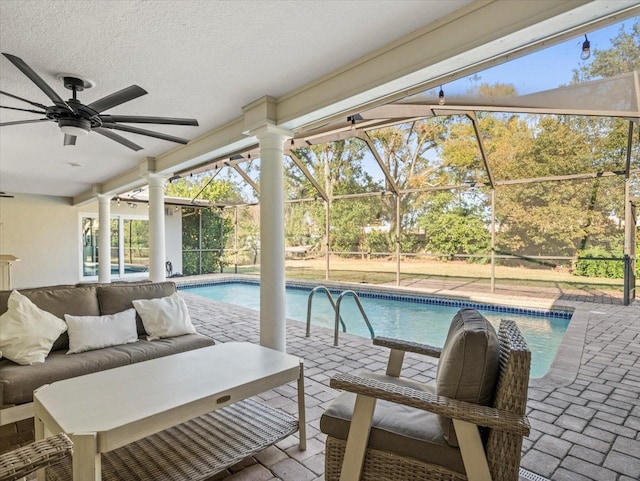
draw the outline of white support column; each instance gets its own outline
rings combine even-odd
[[[152,282],[161,282],[166,280],[166,276],[165,263],[166,259],[165,248],[165,217],[164,208],[165,176],[153,174],[146,175],[149,187],[149,277]]]
[[[98,282],[103,283],[111,283],[111,244],[110,239],[111,235],[110,230],[110,196],[104,195],[99,195],[98,198],[99,209],[98,216]]]
[[[286,351],[286,315],[285,292],[285,250],[284,227],[284,162],[284,142],[291,136],[290,132],[281,129],[274,125],[269,123],[250,132],[257,137],[260,145],[260,251],[260,344],[264,346],[284,352]]]

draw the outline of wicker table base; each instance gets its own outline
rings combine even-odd
[[[298,430],[298,422],[296,418],[252,400],[247,399],[145,438],[102,455],[102,481],[109,481],[201,481],[284,438]],[[72,466],[69,460],[46,470],[46,481],[72,481]]]

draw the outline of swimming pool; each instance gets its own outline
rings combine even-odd
[[[373,327],[376,335],[409,340],[442,347],[452,318],[461,307],[472,307],[478,310],[497,327],[501,318],[513,319],[522,331],[532,353],[531,378],[541,378],[548,370],[556,354],[571,317],[571,312],[525,309],[438,298],[354,289],[357,293]],[[215,300],[259,310],[259,283],[247,281],[223,281],[203,284],[179,286],[181,290]],[[306,323],[308,297],[312,286],[304,285],[286,285],[286,310],[288,318]],[[369,338],[370,334],[353,299],[348,297],[342,300],[341,314],[349,333]],[[325,294],[318,292],[313,296],[312,325],[334,328],[335,314]],[[331,289],[333,295],[336,299],[342,289]]]

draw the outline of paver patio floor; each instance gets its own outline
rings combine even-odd
[[[558,295],[555,300],[546,295],[542,302],[577,309],[552,373],[541,380],[532,380],[529,391],[528,411],[533,430],[523,445],[522,468],[554,481],[637,481],[640,477],[640,301],[624,307],[618,300],[608,303],[567,300]],[[330,378],[337,373],[363,370],[384,371],[388,350],[372,345],[370,340],[341,333],[340,347],[333,347],[333,331],[314,327],[310,338],[304,338],[304,324],[290,320],[287,325],[287,351],[304,359],[309,448],[304,452],[298,450],[296,437],[292,436],[209,481],[314,481],[324,479],[324,436],[319,430],[319,419],[326,406],[338,393],[327,385]],[[213,301],[181,291],[199,331],[221,342],[238,341],[259,342],[259,316],[256,311]],[[265,403],[292,413],[298,412],[295,385],[288,385],[261,395]],[[430,382],[435,376],[435,363],[429,359],[407,354],[402,375]],[[522,294],[501,292],[501,299],[510,299],[511,305],[521,305]]]

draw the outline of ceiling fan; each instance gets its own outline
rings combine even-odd
[[[2,53],[6,58],[23,73],[53,101],[53,105],[46,106],[0,90],[1,94],[27,103],[41,110],[25,109],[0,105],[0,108],[34,113],[45,117],[33,120],[24,120],[0,123],[0,126],[4,126],[51,121],[57,123],[64,136],[63,145],[75,145],[77,137],[93,131],[119,143],[135,151],[139,151],[143,148],[113,131],[118,130],[147,136],[183,144],[187,144],[190,140],[123,124],[129,123],[182,125],[199,126],[196,119],[102,114],[102,112],[146,94],[145,90],[135,84],[86,105],[77,100],[77,93],[91,87],[90,83],[76,77],[66,76],[62,77],[64,86],[72,92],[72,98],[65,101],[32,69],[21,59],[13,55]]]

